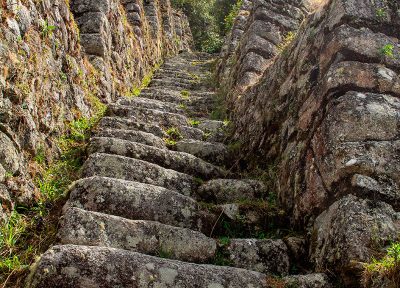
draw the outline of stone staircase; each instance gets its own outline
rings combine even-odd
[[[59,232],[60,243],[45,253],[33,268],[26,287],[205,287],[209,288],[232,287],[279,287],[270,275],[286,276],[281,281],[292,287],[330,287],[327,277],[322,274],[289,276],[290,268],[294,261],[292,241],[279,239],[258,239],[255,235],[262,233],[266,220],[265,216],[256,212],[265,205],[267,193],[265,185],[260,180],[240,179],[225,168],[232,157],[224,140],[224,122],[206,119],[213,108],[215,95],[207,84],[210,55],[185,53],[168,60],[156,74],[149,87],[142,91],[140,97],[121,99],[109,106],[106,116],[100,121],[88,148],[89,157],[83,167],[82,178],[72,185],[68,202],[65,206]],[[226,239],[228,233],[234,236]],[[172,139],[169,143],[163,139]]]

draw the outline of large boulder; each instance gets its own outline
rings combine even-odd
[[[348,195],[332,205],[316,219],[313,229],[313,233],[311,251],[311,256],[315,263],[317,270],[326,270],[333,271],[339,274],[347,285],[359,285],[358,278],[354,275],[360,275],[362,267],[361,262],[369,262],[374,255],[379,252],[386,244],[396,240],[399,235],[400,227],[400,213],[393,210],[392,206],[380,201],[359,198],[353,195]]]

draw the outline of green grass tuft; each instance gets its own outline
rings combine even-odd
[[[382,259],[378,260],[374,258],[371,263],[364,264],[364,269],[362,283],[365,287],[377,287],[385,282],[386,287],[400,287],[400,242],[395,242],[387,249],[387,253]]]

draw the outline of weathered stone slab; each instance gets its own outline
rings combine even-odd
[[[155,147],[129,141],[115,138],[96,137],[91,139],[91,143],[89,144],[88,151],[90,154],[95,153],[102,153],[113,154],[138,159],[159,165],[165,168],[171,169],[197,177],[206,179],[223,177],[228,173],[224,170],[190,154],[180,152],[172,151],[165,149],[160,149]]]
[[[95,137],[101,137],[116,138],[151,146],[156,147],[160,149],[166,149],[165,141],[159,137],[158,137],[153,134],[141,131],[132,130],[116,129],[98,129],[94,134]]]
[[[281,240],[274,240],[268,239],[264,240],[252,239],[231,239],[227,249],[230,259],[234,267],[244,268],[268,274],[283,275],[288,275],[290,266],[287,245]]]
[[[330,288],[334,287],[330,281],[328,276],[326,274],[320,273],[313,273],[315,274],[296,275],[284,277],[283,279],[287,286],[287,287],[308,288]]]
[[[113,287],[143,287],[188,288],[196,287],[219,288],[225,287],[236,288],[256,288],[267,287],[265,275],[255,272],[234,268],[205,265],[199,265],[164,259],[118,249],[67,245],[54,247],[44,254],[36,265],[28,283],[27,287],[32,288],[36,287],[45,288],[96,287],[100,288]]]
[[[159,137],[163,137],[167,136],[161,127],[157,125],[143,122],[138,122],[134,120],[118,117],[104,117],[99,121],[98,127],[102,129],[113,129],[132,130],[136,130],[145,132],[153,134]]]
[[[163,126],[168,128],[171,127],[183,126],[188,124],[188,120],[185,116],[178,114],[160,111],[160,110],[149,109],[135,108],[131,107],[112,104],[108,106],[107,116],[113,116],[129,118],[132,120],[139,122],[150,123]]]
[[[313,230],[313,244],[311,248],[312,256],[317,269],[328,269],[339,274],[348,286],[359,284],[358,279],[353,275],[357,275],[362,269],[361,262],[369,262],[373,255],[375,248],[381,244],[388,243],[397,239],[400,228],[400,213],[394,211],[390,205],[380,201],[372,200],[365,200],[352,195],[349,195],[337,201],[332,205],[316,219]]]
[[[203,141],[196,140],[192,139],[185,139],[177,142],[176,147],[177,151],[183,152],[191,154],[195,156],[219,165],[227,163],[229,153],[226,145],[219,143],[214,143]]]
[[[116,104],[121,105],[131,106],[136,108],[137,107],[145,109],[153,109],[167,112],[171,113],[175,113],[184,114],[184,111],[180,108],[179,108],[177,104],[170,103],[158,100],[139,97],[135,97],[131,99],[125,98],[123,98],[119,99]]]
[[[152,221],[136,220],[130,220],[123,218],[95,212],[83,210],[78,208],[71,208],[67,210],[62,218],[61,227],[58,233],[61,240],[60,244],[69,244],[118,248],[127,250],[156,256],[162,254],[166,255],[170,258],[184,261],[201,263],[210,260],[215,256],[216,248],[216,241],[207,237],[203,234],[189,229],[180,228],[167,225]]]
[[[89,156],[82,169],[82,173],[83,177],[100,176],[140,182],[160,186],[169,189],[177,191],[185,195],[191,195],[197,190],[198,184],[192,176],[161,167],[155,164],[132,158],[122,156],[98,153]]]
[[[82,179],[75,182],[70,189],[70,199],[65,208],[71,207],[75,207],[97,212],[118,216],[133,220],[144,220],[157,221],[161,223],[185,228],[189,228],[200,231],[209,231],[214,223],[216,217],[208,212],[202,210],[195,200],[175,192],[158,186],[103,177],[92,177]]]
[[[205,183],[199,187],[198,192],[198,196],[210,202],[218,203],[219,204],[240,202],[238,201],[245,200],[252,201],[267,195],[267,190],[265,185],[261,181],[246,179],[241,180],[235,179],[214,179]]]

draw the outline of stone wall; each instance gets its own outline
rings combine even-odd
[[[284,42],[293,37],[294,33],[299,27],[307,13],[308,6],[305,0],[287,1],[279,1],[245,0],[235,21],[232,31],[226,40],[221,54],[221,59],[218,64],[218,74],[221,79],[221,87],[227,95],[227,103],[230,108],[234,108],[236,100],[248,89],[256,84],[260,79],[267,68],[273,61],[283,48]]]
[[[258,56],[255,64],[247,65],[245,61],[238,61],[240,67],[231,70],[243,71],[233,78],[235,83],[221,87],[228,91],[228,102],[235,127],[234,139],[241,143],[242,155],[252,156],[247,159],[265,165],[276,165],[278,193],[281,204],[292,213],[293,223],[301,228],[309,227],[310,257],[318,271],[331,271],[341,276],[350,287],[361,267],[359,263],[370,259],[378,250],[399,237],[400,221],[400,177],[399,141],[400,113],[399,89],[400,53],[399,35],[400,22],[399,1],[331,0],[320,1],[317,9],[301,24],[294,40],[281,51],[274,51],[268,64]],[[246,38],[257,37],[249,22],[236,51],[245,51]],[[260,1],[267,9],[264,15],[275,13],[269,1]],[[252,72],[260,64],[257,73],[246,78],[246,67],[253,67],[248,71]],[[268,17],[260,19],[263,25],[269,25]],[[249,20],[257,18],[254,8]],[[283,1],[292,4],[296,1]],[[297,25],[293,23],[288,30]]]
[[[37,195],[38,191],[34,181],[37,165],[33,158],[37,155],[44,153],[49,161],[60,153],[56,140],[65,132],[67,123],[81,117],[91,117],[101,103],[110,103],[120,95],[129,94],[134,87],[138,87],[143,77],[149,74],[155,65],[161,62],[165,56],[175,54],[183,50],[189,50],[192,44],[191,34],[186,17],[181,12],[172,10],[169,1],[109,0],[43,0],[39,1],[27,0],[2,0],[0,8],[0,176],[0,219],[9,213],[15,205],[29,205]]]

